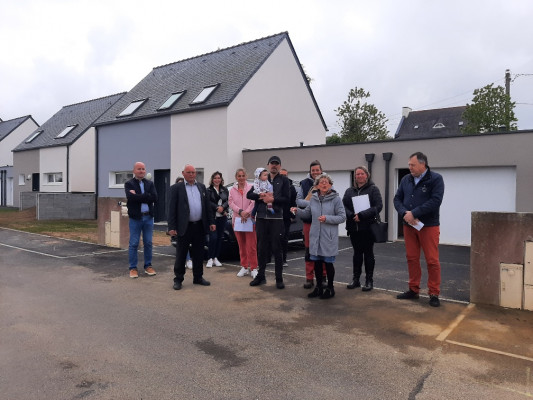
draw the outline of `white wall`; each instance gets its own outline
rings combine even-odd
[[[265,62],[230,105],[228,111],[228,147],[229,161],[232,170],[242,166],[242,158],[241,151],[246,148],[253,149],[298,146],[302,140],[305,145],[325,144],[326,132],[289,45],[284,40]],[[263,162],[266,165],[268,158]]]
[[[68,192],[95,192],[95,128],[90,128],[75,142],[70,147],[70,153],[69,157],[70,169],[69,185]]]
[[[40,150],[40,164],[39,168],[40,176],[40,192],[66,192],[66,182],[67,178],[66,171],[67,149],[65,146],[41,149]],[[46,174],[63,172],[63,182],[50,184],[46,182]]]
[[[173,115],[171,121],[171,183],[180,175],[185,164],[191,164],[196,168],[204,168],[204,184],[208,184],[210,175],[217,170],[221,171],[227,183],[233,181],[234,169],[232,165],[242,165],[242,158],[239,148],[237,156],[232,154],[231,158],[236,158],[237,162],[230,163],[228,156],[226,106],[202,111]]]

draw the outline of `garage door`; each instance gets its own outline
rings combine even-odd
[[[434,169],[442,175],[445,183],[445,192],[443,201],[440,211],[441,232],[440,243],[448,244],[471,245],[471,212],[476,211],[516,212],[516,167],[487,167],[485,168],[452,168]]]

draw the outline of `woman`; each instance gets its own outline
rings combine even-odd
[[[309,246],[310,258],[314,263],[314,267],[315,277],[317,284],[313,292],[308,294],[309,298],[319,297],[322,299],[328,299],[334,297],[335,293],[333,285],[335,272],[334,266],[335,258],[338,253],[338,225],[344,222],[346,218],[344,206],[337,192],[332,189],[333,180],[328,175],[324,173],[316,178],[314,184],[317,190],[314,190],[308,206],[304,210],[294,207],[290,210],[294,213],[298,212],[304,218],[311,217],[311,226],[309,236]],[[323,289],[322,285],[323,273],[323,263],[325,263],[327,278],[327,288]]]
[[[232,211],[232,224],[239,248],[241,269],[236,276],[242,277],[248,274],[250,269],[253,280],[257,275],[257,240],[254,223],[251,231],[246,232],[235,229],[236,220],[237,216],[241,219],[236,223],[245,223],[251,220],[251,215],[255,202],[246,198],[246,194],[254,186],[247,182],[247,175],[245,169],[241,168],[235,172],[236,182],[229,192],[229,206]]]
[[[379,190],[371,180],[369,171],[365,166],[360,166],[355,169],[354,182],[354,186],[346,190],[343,199],[347,217],[346,228],[354,250],[353,259],[353,278],[351,283],[346,287],[350,290],[361,286],[360,282],[363,260],[365,267],[365,285],[361,291],[369,291],[373,289],[373,275],[375,263],[375,259],[373,251],[374,239],[370,229],[370,225],[375,222],[382,208],[382,198]],[[354,213],[354,202],[357,204],[365,203],[371,207]],[[362,196],[368,196],[368,203]],[[355,196],[360,198],[354,201]]]
[[[208,269],[214,265],[220,267],[222,265],[218,259],[221,250],[225,226],[227,219],[228,203],[229,193],[227,189],[224,185],[224,181],[221,172],[215,171],[211,176],[207,191],[210,203],[215,215],[215,219],[216,231],[209,231],[208,260],[206,266]]]

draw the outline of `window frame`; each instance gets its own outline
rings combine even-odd
[[[58,186],[63,184],[63,172],[45,172],[47,173],[43,173],[43,184],[46,185]],[[50,179],[51,175],[53,178],[52,182]],[[59,179],[61,180],[57,180],[57,177],[61,178]]]
[[[141,99],[132,101],[132,102],[117,115],[117,118],[121,118],[133,115],[134,113],[138,111],[147,100],[146,97],[145,99]]]
[[[124,189],[124,183],[133,178],[133,172],[131,171],[110,171],[109,174],[108,188],[123,189]],[[118,175],[121,174],[125,175],[124,180],[125,181],[121,183],[117,183],[117,175]]]
[[[182,98],[186,91],[184,89],[183,91],[175,92],[170,95],[157,110],[158,111],[163,111],[167,110],[171,108]],[[173,98],[172,100],[173,96],[177,96],[174,99]],[[164,105],[167,104],[166,106]]]
[[[70,125],[68,126],[59,133],[54,139],[61,139],[65,137],[71,132],[79,125],[77,124],[73,124],[75,125]]]
[[[203,88],[197,96],[191,101],[190,105],[195,105],[205,103],[212,95],[215,91],[215,90],[221,85],[217,83],[217,84],[205,86]]]

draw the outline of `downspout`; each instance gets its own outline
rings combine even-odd
[[[95,204],[95,220],[97,220],[98,216],[98,192],[99,182],[98,167],[99,162],[98,141],[98,137],[99,132],[97,127],[95,127]]]
[[[370,154],[365,154],[365,160],[367,161],[368,165],[368,170],[371,176],[372,174],[372,163],[374,159],[375,155],[374,153],[368,153]]]
[[[385,202],[384,200],[385,208],[385,221],[389,221],[389,207],[390,185],[390,162],[392,158],[393,153],[389,152],[385,153],[383,153],[383,159],[384,159],[386,163],[385,170]]]
[[[66,193],[70,193],[69,192],[70,173],[69,175],[70,168],[70,146],[67,146],[67,150],[66,171]]]

